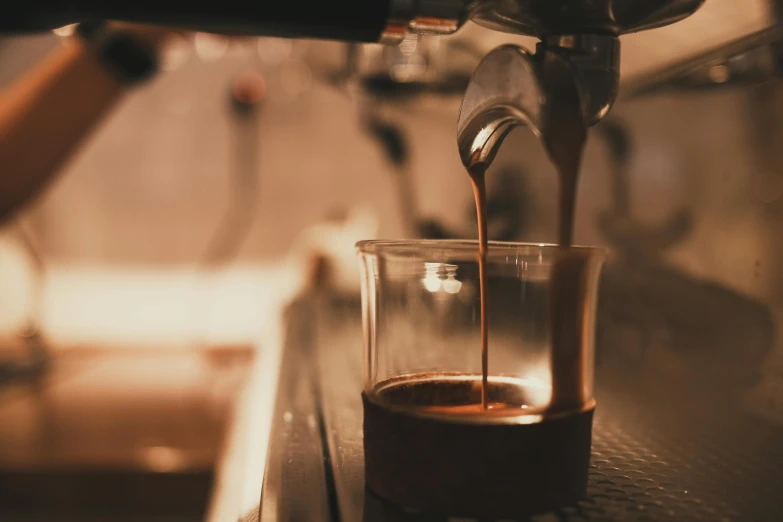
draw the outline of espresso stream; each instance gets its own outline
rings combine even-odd
[[[481,393],[481,409],[487,410],[489,405],[488,398],[488,316],[486,292],[486,260],[488,248],[488,238],[485,173],[487,167],[483,164],[477,164],[468,170],[473,187],[476,204],[478,228],[479,251],[478,255],[479,277],[481,349],[482,372]]]

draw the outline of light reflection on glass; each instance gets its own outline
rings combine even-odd
[[[422,281],[424,285],[427,290],[433,293],[437,292],[441,287],[441,281],[438,274],[439,263],[425,263],[425,268],[426,274]]]
[[[460,290],[462,286],[462,283],[456,279],[456,273],[457,267],[452,265],[446,265],[447,276],[446,280],[442,282],[442,286],[445,291],[450,294],[457,294]]]
[[[547,405],[551,400],[552,391],[551,388],[551,370],[547,359],[542,359],[526,365],[518,374],[527,384],[526,389],[529,395],[531,403],[535,405]]]
[[[461,281],[456,279],[457,266],[440,263],[425,263],[425,275],[422,281],[425,288],[432,293],[443,291],[449,294],[458,294],[463,286]]]

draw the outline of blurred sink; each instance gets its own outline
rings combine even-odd
[[[40,382],[0,388],[0,521],[60,520],[130,521],[135,520],[203,520],[209,502],[215,469],[231,419],[233,401],[242,384],[253,353],[250,347],[233,347],[207,351],[117,350],[69,350],[56,357],[53,370]]]

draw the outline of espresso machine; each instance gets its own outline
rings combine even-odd
[[[641,314],[649,321],[650,338],[669,328],[682,334],[673,341],[684,348],[705,348],[689,360],[693,367],[754,366],[768,352],[774,334],[769,311],[757,303],[682,276],[651,262],[657,252],[675,243],[689,223],[673,223],[674,232],[639,236],[621,228],[631,220],[623,170],[633,149],[620,126],[611,120],[613,103],[619,97],[621,36],[678,22],[699,10],[705,0],[424,0],[344,1],[308,6],[266,0],[252,5],[242,0],[185,7],[169,1],[99,2],[87,0],[65,3],[43,0],[10,7],[0,21],[0,30],[7,33],[38,31],[82,21],[107,19],[155,23],[213,32],[398,44],[411,34],[448,35],[458,32],[469,21],[492,30],[537,38],[535,51],[523,55],[520,83],[503,86],[510,94],[532,88],[527,115],[547,111],[553,97],[540,82],[552,57],[570,73],[580,95],[585,123],[590,126],[606,120],[599,133],[613,151],[614,205],[607,213],[604,230],[632,268],[605,280],[609,300],[600,301],[607,314],[632,322]],[[736,385],[736,373],[746,380],[748,371],[722,373],[723,391],[687,381],[681,388],[661,377],[640,379],[627,367],[598,370],[599,406],[587,499],[579,503],[542,516],[540,520],[759,520],[773,518],[778,500],[779,430],[720,407]],[[318,293],[291,306],[260,509],[245,516],[248,521],[426,520],[415,515],[397,512],[365,492],[362,478],[361,425],[356,389],[361,369],[357,304],[349,299]],[[712,67],[725,64],[751,76],[754,71],[730,58],[753,47],[770,44],[777,36],[768,31],[632,83],[626,95],[639,98],[661,89],[723,86]],[[491,156],[510,128],[498,124],[479,148]],[[708,351],[716,346],[743,344],[748,344],[742,359]],[[378,135],[394,135],[373,119],[371,131]],[[645,313],[649,301],[660,301],[660,315]],[[717,329],[709,314],[732,318]],[[637,292],[628,299],[611,299],[614,292],[628,296],[628,287]],[[623,343],[617,332],[600,331],[598,336],[614,334],[613,343]],[[697,319],[685,325],[679,319],[688,313]],[[616,358],[616,354],[599,351],[598,358]],[[528,117],[524,122],[535,129],[540,124]]]
[[[89,1],[64,4],[48,1],[17,4],[4,14],[0,29],[5,33],[50,29],[76,22],[91,20],[116,20],[154,23],[206,31],[291,37],[336,39],[346,41],[399,44],[409,32],[443,35],[454,33],[469,20],[489,29],[540,38],[539,57],[551,51],[564,57],[573,67],[582,91],[588,122],[595,123],[606,115],[617,95],[619,77],[620,35],[664,26],[686,18],[701,6],[705,0],[640,0],[584,2],[580,0],[553,2],[543,0],[528,2],[443,0],[423,1],[390,0],[370,3],[354,0],[319,4],[308,9],[281,2],[248,5],[238,0],[227,3],[182,7],[176,3],[160,2],[113,2],[109,4]]]

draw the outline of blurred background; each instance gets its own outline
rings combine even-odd
[[[461,95],[476,64],[490,48],[507,41],[533,46],[532,40],[491,32],[470,24],[453,37],[408,37],[398,48],[269,38],[231,38],[192,32],[169,40],[162,54],[163,70],[151,81],[131,91],[79,148],[42,196],[0,227],[0,519],[50,520],[50,506],[76,520],[233,519],[258,500],[280,355],[285,304],[317,283],[341,294],[356,295],[359,283],[352,244],[361,238],[475,238],[475,211],[470,186],[456,151],[455,127]],[[623,37],[621,95],[611,115],[591,131],[579,188],[576,243],[610,247],[612,254],[601,289],[598,360],[660,367],[676,377],[698,366],[704,378],[741,382],[748,410],[772,423],[783,423],[783,234],[783,100],[781,32],[775,2],[711,0],[691,18],[668,27]],[[551,242],[556,238],[556,176],[535,136],[520,128],[509,136],[488,176],[491,239]],[[0,86],[10,85],[68,37],[51,33],[0,39]],[[241,472],[223,473],[241,461]]]

